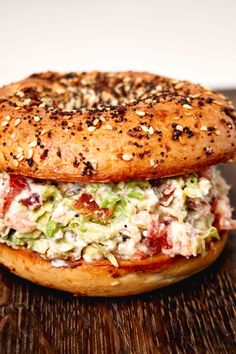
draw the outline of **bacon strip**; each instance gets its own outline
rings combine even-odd
[[[4,201],[4,203],[2,212],[4,213],[8,210],[10,206],[12,201],[15,197],[17,195],[23,190],[26,188],[29,188],[26,178],[25,178],[21,176],[14,175],[10,174],[12,175],[9,175],[9,188],[10,186],[9,193],[5,196]]]
[[[20,201],[22,204],[31,210],[35,210],[39,208],[42,204],[42,200],[41,202],[40,197],[37,193],[32,193],[28,198],[22,199]]]
[[[212,204],[212,212],[215,216],[215,219],[213,225],[219,230],[223,230],[223,231],[227,230],[231,230],[236,228],[236,220],[232,219],[230,203],[228,197],[221,195],[222,196],[218,196],[218,198],[213,199]]]
[[[162,197],[160,201],[160,205],[165,206],[169,206],[169,205],[172,201],[174,198],[174,196],[175,186],[171,184],[167,184],[169,185],[164,185],[160,190]]]
[[[149,227],[147,238],[144,239],[144,244],[149,248],[150,254],[151,255],[153,255],[161,253],[162,249],[165,248],[170,248],[170,245],[168,244],[167,237],[167,229],[172,220],[170,217],[166,217],[161,220],[161,221],[157,220],[152,222],[150,228]]]
[[[100,220],[104,222],[107,222],[110,217],[111,216],[113,211],[111,209],[105,208],[99,208],[98,204],[96,202],[91,195],[87,193],[83,193],[74,203],[74,208],[80,212],[81,214],[95,218]]]

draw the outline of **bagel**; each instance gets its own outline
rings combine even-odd
[[[177,282],[207,267],[220,255],[227,238],[227,231],[236,227],[236,222],[231,219],[231,208],[227,195],[229,188],[214,165],[218,163],[231,161],[235,158],[236,114],[230,101],[222,95],[199,85],[147,73],[133,72],[105,73],[98,72],[64,73],[47,72],[33,75],[23,80],[0,88],[0,262],[14,273],[35,283],[80,295],[101,296],[123,296],[145,292]]]
[[[106,74],[96,73],[63,74],[51,73],[34,75],[18,83],[3,87],[0,91],[1,144],[0,159],[0,169],[31,177],[60,181],[83,182],[114,182],[138,179],[146,180],[187,173],[230,159],[234,157],[236,135],[234,127],[235,113],[229,102],[220,95],[196,85],[144,73],[126,73]],[[21,147],[22,154],[18,155]]]
[[[161,255],[134,262],[130,261],[119,261],[119,268],[115,268],[107,261],[101,261],[90,264],[83,261],[75,262],[70,263],[68,267],[58,268],[53,266],[35,253],[29,252],[27,249],[15,250],[5,245],[1,245],[0,252],[0,262],[12,272],[17,275],[40,285],[73,293],[75,295],[88,296],[122,296],[133,295],[150,291],[176,283],[206,268],[216,260],[224,248],[227,238],[226,232],[220,241],[211,244],[208,253],[206,257],[199,257],[188,259],[180,256],[176,259]]]

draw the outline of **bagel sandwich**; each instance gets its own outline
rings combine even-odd
[[[236,134],[235,128],[236,114],[230,101],[222,95],[199,85],[147,73],[133,72],[105,73],[97,72],[63,73],[47,72],[33,75],[23,80],[0,88],[0,263],[19,276],[41,285],[66,291],[78,295],[101,296],[123,296],[150,291],[179,281],[209,266],[223,250],[229,230],[236,228],[236,221],[232,220],[230,203],[228,196],[229,187],[215,165],[222,162],[234,161]]]

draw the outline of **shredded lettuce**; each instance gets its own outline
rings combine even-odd
[[[114,218],[118,218],[125,215],[127,208],[128,204],[127,200],[123,199],[119,201],[116,205],[114,213]]]
[[[33,221],[38,222],[41,217],[45,214],[52,213],[54,206],[50,201],[46,201],[41,207],[34,211],[29,211],[31,218]]]
[[[139,199],[142,200],[144,198],[145,194],[140,188],[134,187],[129,187],[128,190],[127,196],[131,198]]]
[[[219,240],[220,238],[218,231],[216,228],[217,227],[213,227],[213,226],[209,228],[206,235],[205,239],[206,241],[210,241],[211,239],[215,238]]]
[[[32,239],[36,239],[40,237],[41,233],[39,230],[36,230],[30,233],[27,233],[21,234],[16,231],[14,234],[14,237],[18,239],[25,239],[23,240]]]
[[[115,267],[119,267],[118,263],[114,255],[110,252],[103,246],[99,244],[97,246],[100,251],[104,257],[105,258],[109,260]]]
[[[215,238],[215,239],[219,240],[220,238],[218,231],[215,227],[211,226],[207,231],[205,235],[205,242],[209,242],[210,240]],[[204,257],[207,253],[206,247],[206,243],[205,243],[205,247],[203,249],[201,253],[201,256]]]
[[[87,241],[87,243],[95,242],[98,243],[102,242],[110,238],[114,237],[115,233],[117,232],[115,228],[113,228],[110,224],[108,225],[103,225],[88,221],[89,222],[83,222],[77,230],[79,232],[80,236],[82,239]]]
[[[115,205],[120,199],[118,195],[113,192],[105,191],[101,197],[100,198],[96,198],[98,202],[98,204],[100,208],[104,208],[113,209],[113,208]]]
[[[29,244],[29,248],[36,252],[43,254],[45,254],[49,247],[49,245],[48,240],[44,239],[40,239],[42,240],[37,240],[33,242],[32,242]]]
[[[8,242],[13,245],[18,246],[24,246],[25,244],[29,244],[33,242],[40,237],[41,233],[41,232],[37,230],[33,232],[28,234],[27,233],[23,234],[21,234],[16,231],[14,231],[10,232],[10,235],[8,239]]]
[[[45,201],[51,198],[56,199],[62,199],[61,193],[60,193],[58,188],[57,187],[53,185],[49,185],[45,184],[46,185],[43,185],[42,197],[43,201]]]
[[[146,181],[131,181],[133,182],[128,182],[127,184],[128,188],[130,188],[139,187],[143,189],[150,188],[151,184],[150,186],[150,182]]]
[[[193,199],[198,198],[202,198],[203,196],[201,191],[199,187],[199,183],[197,178],[196,178],[193,174],[186,184],[186,187],[184,188],[184,192],[188,197]]]
[[[54,220],[51,219],[47,222],[46,227],[46,235],[51,238],[52,237],[53,237],[58,230],[59,226]]]
[[[51,213],[47,213],[47,212],[43,214],[37,221],[37,229],[42,232],[42,233],[46,235],[47,233],[47,224],[51,216]]]
[[[186,187],[184,189],[184,193],[190,198],[194,199],[198,198],[202,199],[208,194],[210,189],[211,189],[211,185],[210,181],[204,178],[198,178],[194,175],[191,175],[191,177],[187,179],[186,183]]]

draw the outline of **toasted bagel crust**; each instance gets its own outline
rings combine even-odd
[[[146,73],[129,72],[121,73],[72,73],[62,74],[49,72],[41,74],[35,74],[24,80],[4,87],[0,89],[0,169],[9,172],[37,178],[70,182],[106,182],[138,179],[143,180],[187,173],[233,158],[235,151],[235,113],[229,101],[221,95],[197,85],[182,81],[178,81]]]
[[[72,293],[76,295],[101,296],[126,296],[146,292],[169,285],[173,284],[202,270],[215,261],[223,249],[227,238],[227,233],[225,233],[220,240],[210,244],[207,254],[203,257],[200,256],[187,259],[183,257],[178,257],[172,258],[163,255],[159,255],[139,261],[130,261],[118,260],[119,266],[117,269],[107,261],[99,261],[88,263],[83,261],[73,262],[67,267],[59,268],[52,266],[50,262],[42,258],[37,254],[23,248],[15,250],[8,246],[3,244],[0,245],[0,262],[17,275],[33,282],[44,286],[58,289]]]

